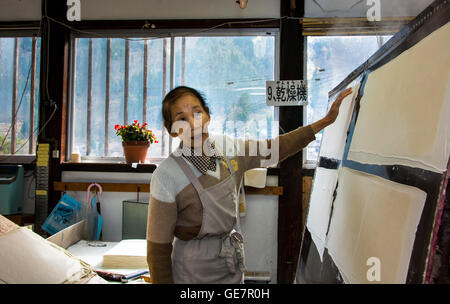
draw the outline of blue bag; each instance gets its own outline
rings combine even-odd
[[[74,224],[80,220],[80,213],[82,209],[82,204],[67,194],[64,194],[58,202],[42,226],[42,229],[52,235]]]

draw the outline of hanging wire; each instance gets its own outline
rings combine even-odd
[[[16,110],[12,118],[12,121],[14,121],[17,116],[18,113],[22,104],[24,95],[26,90],[28,86],[30,76],[32,67],[32,58],[30,61],[30,65],[27,76],[27,79],[21,95],[20,101]],[[10,126],[11,127],[9,127],[3,140],[0,146],[0,151],[2,150],[5,142],[13,125],[12,122]],[[15,147],[12,147],[12,149],[13,151]],[[32,93],[31,91],[30,94]]]
[[[347,9],[342,9],[344,10],[339,9],[333,10],[327,10],[322,7],[318,2],[317,0],[313,0],[313,1],[320,9],[323,13],[331,13],[344,12],[348,12],[354,8],[352,7],[354,7],[364,2],[364,0],[360,0],[355,3]]]
[[[56,104],[56,103],[53,105],[54,107],[53,111],[48,119],[39,131],[37,135],[38,136],[40,135],[52,118],[58,108]],[[15,153],[21,150],[28,142],[31,139],[32,135],[30,135],[27,139],[14,153]],[[0,161],[6,160],[11,158],[16,156],[14,155],[6,155],[8,156],[0,157]],[[33,132],[34,133],[38,130],[39,126],[37,126]]]
[[[203,33],[208,32],[221,27],[228,26],[235,24],[252,24],[268,22],[275,21],[280,21],[286,19],[290,19],[299,20],[303,18],[299,17],[294,17],[285,16],[278,18],[273,18],[257,20],[237,21],[233,21],[227,22],[213,26],[209,28],[198,30],[186,32],[181,35],[188,37],[189,36],[194,36]],[[54,22],[67,28],[75,32],[82,34],[96,36],[104,39],[104,35],[97,32],[80,30],[71,26],[70,26],[63,22],[57,20],[51,17],[45,15],[41,18]],[[159,39],[172,37],[172,34],[168,33],[167,34],[157,35],[153,35],[152,37],[140,38],[118,37],[120,39],[131,41],[143,41]],[[142,31],[147,25],[147,23],[142,26]]]

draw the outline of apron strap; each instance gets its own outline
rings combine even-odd
[[[198,179],[195,175],[192,170],[187,163],[187,162],[181,159],[181,156],[173,156],[172,154],[172,156],[181,168],[199,194],[204,191],[204,189],[198,180]]]

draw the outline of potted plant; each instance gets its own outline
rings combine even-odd
[[[140,162],[144,164],[148,149],[152,143],[158,143],[155,136],[151,130],[147,129],[147,123],[140,124],[136,119],[132,124],[124,125],[115,125],[116,135],[121,137],[126,163],[131,163]]]

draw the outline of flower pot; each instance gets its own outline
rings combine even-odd
[[[125,157],[126,163],[140,163],[138,162],[144,163],[145,161],[148,149],[150,146],[150,142],[145,142],[133,141],[131,142],[122,142],[123,149]]]

